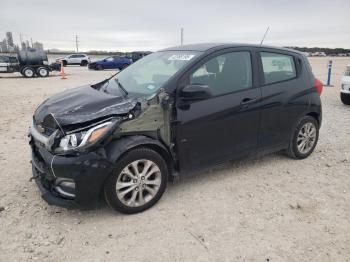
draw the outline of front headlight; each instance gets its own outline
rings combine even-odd
[[[106,133],[110,130],[113,125],[113,122],[107,122],[100,124],[87,130],[76,133],[69,134],[60,139],[59,147],[55,150],[58,151],[67,151],[72,150],[93,144],[102,138],[103,138]]]

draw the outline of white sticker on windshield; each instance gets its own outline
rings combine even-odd
[[[151,90],[155,88],[155,86],[151,84],[146,87]]]
[[[170,60],[176,60],[187,61],[192,59],[195,55],[181,54],[175,54],[171,56],[167,59]]]

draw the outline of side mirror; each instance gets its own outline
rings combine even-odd
[[[198,84],[192,84],[184,87],[181,92],[181,96],[182,100],[187,100],[185,101],[192,100],[201,100],[209,98],[213,95],[212,94],[210,87],[208,85]]]

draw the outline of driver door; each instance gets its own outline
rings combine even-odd
[[[200,65],[196,67],[180,81],[176,109],[177,118],[175,131],[176,144],[181,170],[191,170],[254,153],[257,147],[258,132],[260,115],[259,104],[261,93],[253,76],[256,69],[252,51],[248,49],[235,49],[235,51],[226,51],[210,55]],[[181,95],[181,88],[192,84],[196,84],[210,86],[212,97],[201,100],[182,100]]]
[[[113,57],[107,57],[109,58],[105,58],[103,61],[103,65],[104,69],[110,69],[115,67],[113,67],[114,65],[114,61]]]
[[[73,64],[77,64],[78,62],[78,60],[77,55],[71,55],[68,60],[68,63]]]

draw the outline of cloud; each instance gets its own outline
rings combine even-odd
[[[10,1],[0,0],[2,12],[0,19],[0,36],[9,30],[13,32],[15,41],[19,41],[18,37],[20,33],[24,34],[24,38],[42,41],[46,48],[75,49],[75,34],[79,35],[81,51],[93,50],[155,50],[179,44],[180,40],[180,28],[184,27],[185,33],[184,37],[185,43],[208,42],[238,42],[259,43],[267,26],[271,28],[265,43],[274,45],[303,46],[341,47],[350,48],[350,36],[348,27],[350,23],[350,17],[347,12],[350,8],[350,0],[338,0],[326,2],[321,2],[314,0],[305,1],[297,0],[293,1],[279,0],[262,1],[258,0],[244,1],[219,0],[215,1],[198,0],[188,1],[181,0],[173,1],[156,0],[142,1],[131,0],[125,1],[101,0],[97,1],[67,0],[56,1],[42,0],[24,1],[14,0]]]

